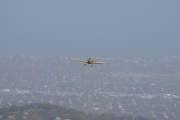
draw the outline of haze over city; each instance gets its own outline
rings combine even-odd
[[[140,116],[162,120],[180,120],[180,114],[180,44],[180,0],[175,0],[171,1],[167,0],[150,1],[138,0],[119,0],[78,1],[56,0],[51,1],[45,0],[31,1],[17,0],[19,1],[8,0],[10,1],[2,0],[0,2],[0,98],[0,118],[15,118],[15,113],[20,113],[15,111],[8,112],[7,114],[1,112],[5,108],[12,105],[17,106],[34,103],[49,103],[55,105],[71,108],[85,112],[87,114],[115,114],[119,116],[124,115],[135,117]],[[95,57],[93,62],[90,58],[86,66],[82,63],[85,58]],[[101,63],[107,63],[103,65],[93,64],[91,67],[88,63]],[[28,110],[24,110],[22,113],[30,114]],[[61,116],[54,114],[54,119]]]
[[[49,56],[64,56],[68,57],[72,56],[91,57],[92,55],[96,57],[113,57],[119,54],[125,54],[131,57],[137,56],[150,58],[152,57],[156,57],[179,56],[180,46],[180,1],[176,0],[172,1],[165,0],[161,1],[145,1],[141,0],[137,1],[110,1],[106,0],[100,1],[60,1],[56,0],[52,1],[25,1],[21,0],[15,1],[0,1],[0,55],[26,55]]]

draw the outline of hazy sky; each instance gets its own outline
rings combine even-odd
[[[90,56],[103,57],[114,57],[120,54],[124,54],[128,56],[155,57],[180,56],[180,0],[112,0],[114,1],[106,0],[52,0],[0,0],[0,55],[32,55],[55,56],[74,56],[86,57]]]

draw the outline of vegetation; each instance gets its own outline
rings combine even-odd
[[[47,103],[49,104],[38,103],[34,103],[36,104],[28,104],[21,106],[11,105],[13,106],[5,106],[2,108],[0,108],[0,120],[63,120],[67,119],[74,120],[153,120],[155,119],[150,119],[139,116],[133,119],[131,116],[118,116],[114,114],[94,114],[86,115],[86,113],[73,109],[67,108],[69,109],[60,106],[54,105]]]

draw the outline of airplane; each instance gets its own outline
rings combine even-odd
[[[69,59],[81,62],[85,62],[84,66],[86,66],[86,62],[87,64],[91,64],[91,68],[93,64],[110,64],[107,62],[102,62],[94,61],[94,59],[93,58],[89,58],[85,60],[81,60],[77,58],[71,58]]]

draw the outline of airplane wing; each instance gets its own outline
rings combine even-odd
[[[69,59],[78,61],[80,59],[76,58],[71,58]]]
[[[92,64],[110,64],[107,62],[98,62],[94,61],[96,62],[92,62]]]
[[[80,62],[87,62],[87,60],[77,60]]]
[[[87,60],[81,60],[77,58],[70,58],[71,60],[75,60],[81,62],[87,62]]]

